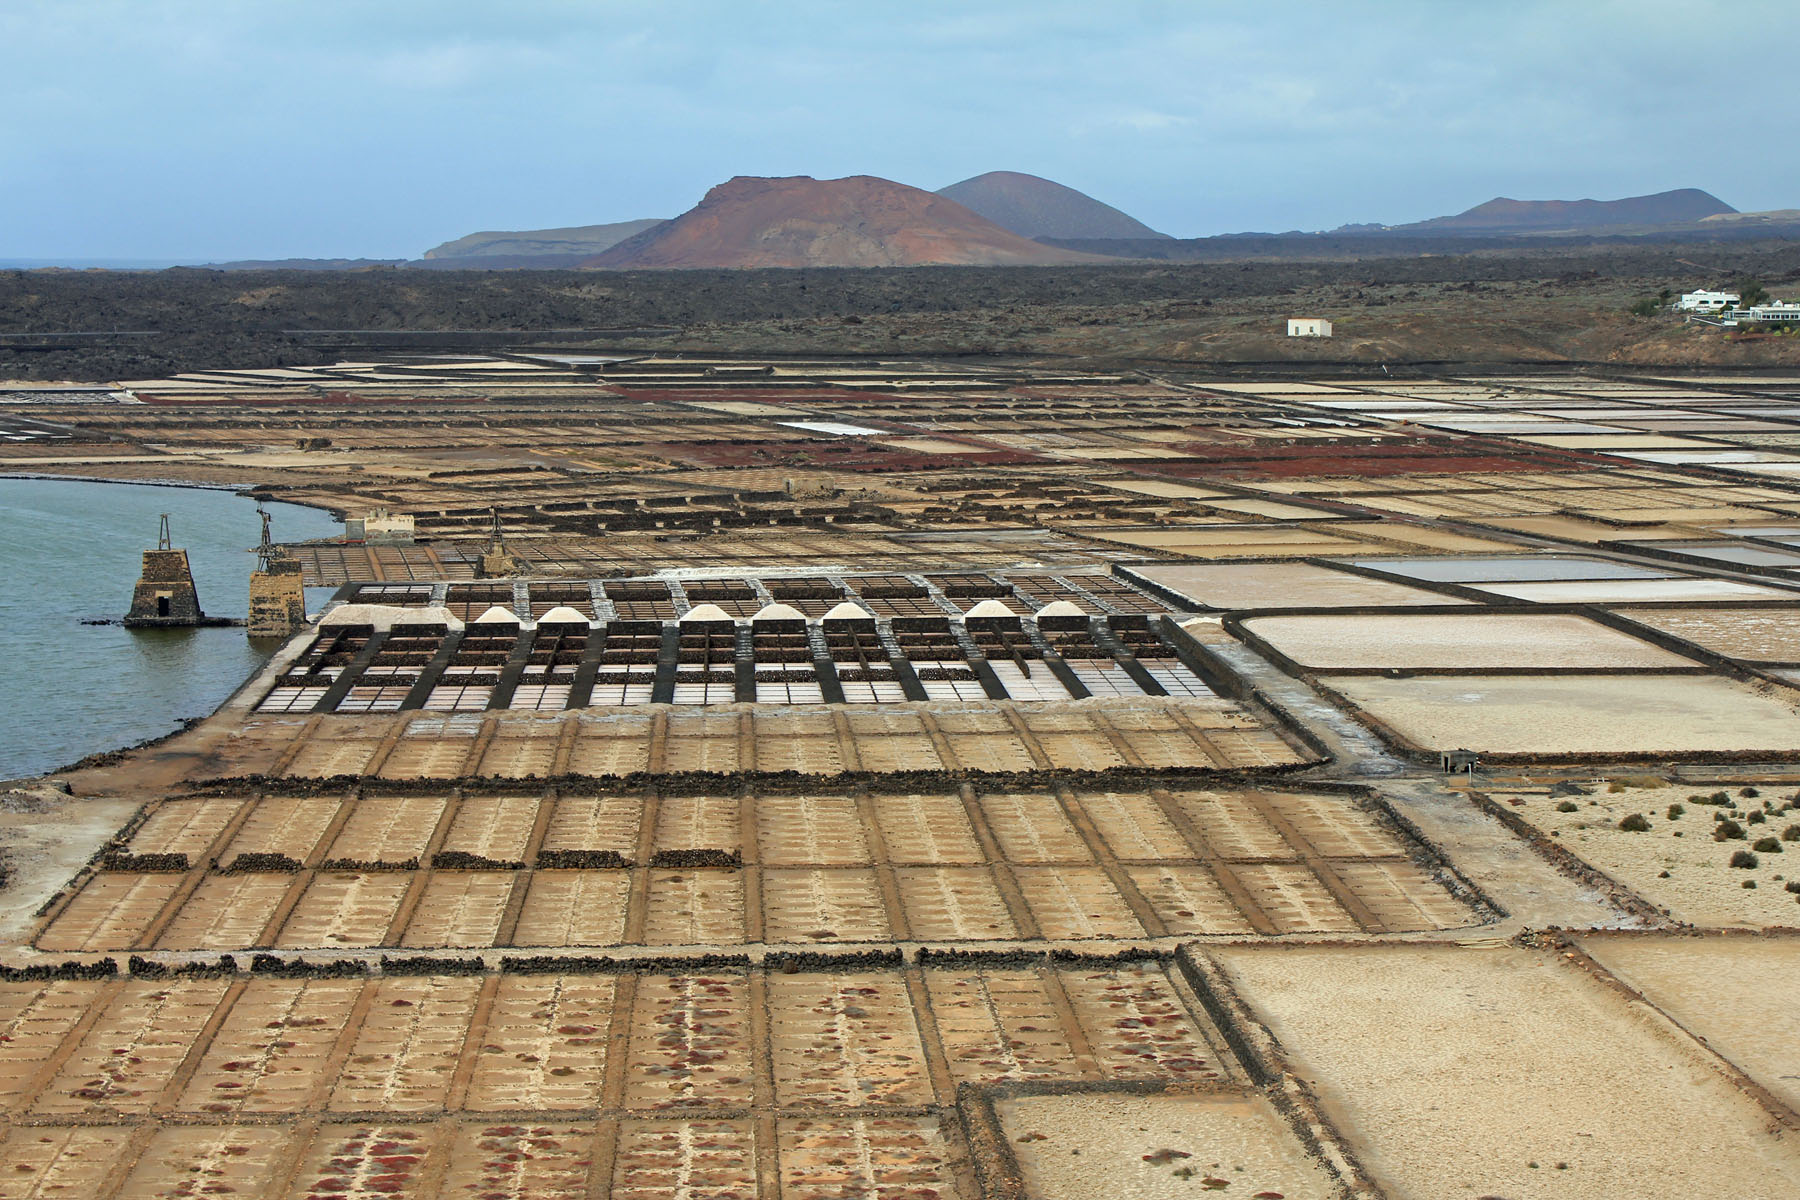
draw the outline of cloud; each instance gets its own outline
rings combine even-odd
[[[505,6],[466,0],[11,0],[1,7],[0,129],[13,186],[0,191],[0,255],[143,256],[406,255],[467,230],[672,215],[730,173],[876,174],[931,187],[1004,166],[1079,186],[1174,234],[1404,220],[1460,210],[1498,193],[1614,196],[1675,186],[1706,186],[1741,208],[1800,204],[1800,158],[1774,151],[1755,121],[1725,121],[1683,91],[1697,80],[1742,94],[1785,80],[1800,14],[1779,9],[1728,22],[1707,6],[1652,0],[1456,5],[1427,0],[1352,0],[1293,11],[1218,2],[1003,0],[975,7],[941,0],[861,4],[513,0]]]
[[[1078,122],[1071,131],[1079,136],[1103,131],[1124,129],[1139,132],[1160,132],[1194,125],[1197,121],[1193,117],[1149,110],[1135,110],[1108,115],[1091,121]]]

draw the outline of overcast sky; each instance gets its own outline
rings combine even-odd
[[[448,0],[0,0],[0,258],[175,259],[306,256],[408,257],[463,233],[674,216],[730,175],[877,175],[932,189],[996,168],[1033,172],[1079,188],[1175,236],[1408,221],[1460,211],[1490,198],[1612,198],[1685,186],[1702,187],[1742,210],[1800,206],[1800,165],[1791,113],[1759,120],[1752,102],[1763,88],[1791,103],[1800,9],[1692,0],[1400,0],[1328,3],[934,2]]]

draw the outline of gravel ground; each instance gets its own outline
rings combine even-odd
[[[1800,821],[1800,809],[1769,816],[1760,825],[1736,818],[1748,836],[1743,840],[1714,841],[1714,814],[1735,810],[1693,803],[1689,798],[1699,793],[1692,786],[1634,787],[1615,793],[1602,786],[1592,796],[1493,795],[1513,812],[1554,837],[1562,846],[1684,922],[1707,927],[1800,927],[1800,896],[1784,891],[1786,881],[1800,880],[1800,841],[1780,843],[1783,853],[1759,853],[1754,870],[1728,866],[1733,853]],[[1771,799],[1777,809],[1788,801],[1770,791],[1755,799],[1741,798],[1731,789],[1732,803],[1741,814]],[[1631,814],[1643,814],[1650,828],[1639,833],[1621,830],[1618,823]],[[1676,820],[1667,816],[1671,804],[1681,804],[1685,810]],[[1575,804],[1574,812],[1558,812],[1559,804]]]

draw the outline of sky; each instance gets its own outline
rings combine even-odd
[[[1186,2],[687,0],[0,0],[0,259],[209,261],[297,256],[407,258],[461,234],[675,216],[731,175],[876,175],[932,190],[992,169],[1027,171],[1076,187],[1176,237],[1403,222],[1458,212],[1491,198],[1608,199],[1691,185],[1744,210],[1800,207],[1800,165],[1789,115],[1771,121],[1733,111],[1733,102],[1790,91],[1800,9],[1705,0],[1292,0],[1285,4]]]

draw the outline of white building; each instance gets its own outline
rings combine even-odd
[[[1701,290],[1680,295],[1676,308],[1681,311],[1716,311],[1737,306],[1741,299],[1740,293]]]
[[[1800,324],[1800,302],[1788,301],[1775,301],[1768,304],[1750,307],[1737,313],[1738,320],[1756,323],[1781,324]]]
[[[359,517],[348,517],[345,522],[345,535],[347,540],[378,544],[410,545],[414,542],[415,518],[409,514],[393,514],[383,508],[376,508]]]
[[[1289,318],[1287,322],[1287,332],[1289,337],[1319,337],[1328,338],[1333,336],[1332,321],[1324,318],[1315,317],[1311,318]]]

